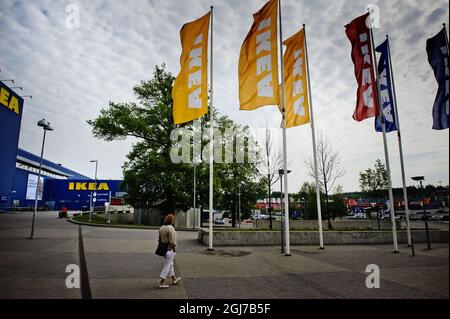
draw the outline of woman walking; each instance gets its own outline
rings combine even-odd
[[[176,232],[173,226],[176,217],[172,214],[167,214],[164,220],[164,222],[159,231],[159,239],[161,244],[168,244],[168,250],[164,258],[164,266],[160,275],[160,279],[159,288],[169,288],[169,285],[166,284],[166,279],[169,275],[172,279],[172,284],[177,285],[181,278],[176,276],[174,270],[174,265],[173,261],[176,254]]]

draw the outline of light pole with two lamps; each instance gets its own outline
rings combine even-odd
[[[53,131],[53,129],[50,124],[49,122],[44,119],[41,120],[36,124],[40,127],[42,127],[44,131],[42,145],[41,149],[41,153],[39,167],[38,178],[36,187],[35,200],[33,214],[31,229],[31,233],[29,239],[33,239],[34,235],[35,218],[36,216],[38,204],[38,198],[39,190],[41,175],[42,164],[44,148],[46,136],[46,132],[49,131]],[[42,193],[41,196],[42,198]]]

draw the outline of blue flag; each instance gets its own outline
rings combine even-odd
[[[375,50],[381,54],[378,65],[378,72],[379,76],[378,80],[379,84],[380,99],[381,101],[380,112],[382,111],[384,115],[386,132],[396,131],[397,130],[394,105],[394,101],[392,91],[392,87],[390,65],[390,59],[388,39],[386,39],[383,43],[378,46]],[[378,132],[382,132],[381,119],[381,114],[375,118],[375,130]]]
[[[433,129],[437,130],[448,129],[449,127],[449,81],[448,50],[448,46],[446,38],[446,31],[444,27],[440,32],[433,37],[427,40],[426,45],[426,49],[429,63],[433,69],[435,77],[438,83],[438,89],[433,108]]]

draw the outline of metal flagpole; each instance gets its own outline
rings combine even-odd
[[[392,188],[391,175],[389,157],[388,152],[388,148],[386,136],[386,131],[384,114],[379,91],[378,70],[377,64],[374,47],[374,43],[372,27],[370,26],[371,47],[373,62],[375,69],[376,84],[378,103],[380,109],[379,112],[381,116],[381,123],[383,135],[383,140],[385,156],[388,184],[388,188],[390,207],[392,226],[393,238],[394,252],[399,253],[398,246],[396,229],[395,218],[395,208],[393,195]]]
[[[317,158],[316,143],[315,132],[313,111],[311,90],[310,83],[309,64],[309,60],[307,48],[306,31],[305,24],[303,24],[304,36],[304,43],[305,53],[307,72],[307,76],[308,96],[310,116],[311,123],[310,124],[312,135],[313,150],[314,162],[314,169],[316,189],[317,211],[318,215],[319,231],[319,237],[320,249],[324,249],[323,238],[323,232],[321,211],[320,188],[318,178],[318,171]]]
[[[209,239],[209,246],[208,250],[213,250],[213,142],[214,144],[213,137],[214,118],[213,111],[213,51],[213,6],[211,6],[211,14],[210,47],[210,102],[209,111],[210,125],[210,129],[209,152],[210,150],[209,159]]]
[[[289,212],[288,189],[288,183],[287,174],[288,176],[287,167],[287,152],[286,129],[286,116],[284,100],[284,71],[283,62],[282,33],[281,5],[281,0],[278,1],[279,29],[279,34],[280,40],[279,44],[281,63],[281,106],[282,112],[283,134],[283,155],[284,177],[284,187],[285,191],[284,198],[285,222],[285,232],[286,252],[285,256],[290,256],[290,247],[289,224]]]
[[[411,235],[411,231],[409,215],[409,208],[407,191],[406,182],[406,177],[404,165],[403,151],[400,126],[398,111],[398,107],[397,103],[395,86],[394,77],[391,58],[390,47],[388,39],[388,35],[386,35],[387,43],[388,55],[390,74],[392,85],[394,104],[395,115],[396,121],[398,142],[399,146],[399,152],[401,168],[404,201],[405,203],[405,213],[407,225],[407,239],[408,245],[410,248],[412,244]]]

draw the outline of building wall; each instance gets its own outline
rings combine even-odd
[[[7,86],[7,85],[0,81],[0,209],[12,206],[13,184],[15,169],[18,144],[23,107],[23,99]]]
[[[44,185],[44,201],[48,207],[53,207],[57,210],[64,206],[70,210],[76,210],[89,209],[90,197],[91,193],[96,193],[96,198],[97,200],[94,205],[96,207],[103,207],[107,201],[108,203],[110,191],[112,197],[123,197],[123,192],[120,188],[121,180],[97,180],[97,190],[95,190],[95,181],[91,180],[69,180],[47,179]]]
[[[26,196],[28,179],[29,174],[38,175],[35,173],[31,173],[27,171],[20,169],[16,169],[14,179],[14,186],[13,190],[15,192],[12,197],[13,203],[16,202],[16,207],[34,207],[34,200],[26,200]],[[44,178],[44,193],[45,191],[45,184],[46,178],[41,176],[41,179]],[[42,206],[42,201],[38,201],[38,206]]]

